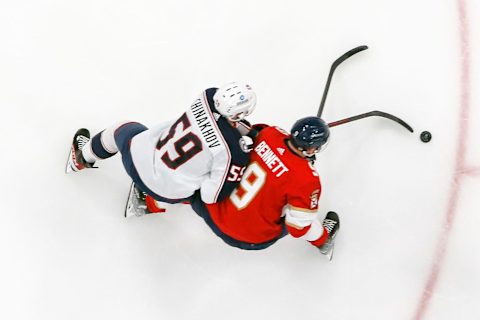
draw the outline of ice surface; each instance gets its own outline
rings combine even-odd
[[[286,319],[388,319],[471,320],[480,318],[479,181],[480,174],[479,41],[480,2],[471,0],[445,1],[352,1],[301,1],[128,0],[62,1],[4,0],[0,2],[0,78],[2,197],[2,221],[0,225],[0,319]],[[288,127],[299,117],[315,114],[331,62],[349,49],[364,44],[370,47],[337,68],[323,117],[330,121],[376,109],[395,114],[414,126],[414,135],[389,120],[371,118],[332,129],[332,141],[317,163],[323,184],[321,215],[332,209],[341,214],[342,228],[338,236],[334,260],[330,263],[305,241],[286,238],[262,252],[245,252],[226,246],[188,207],[163,215],[127,220],[122,217],[130,182],[118,158],[100,164],[100,169],[65,176],[64,167],[71,137],[83,125],[96,132],[119,120],[132,119],[149,125],[177,117],[204,88],[235,80],[248,80],[258,92],[258,107],[250,120]],[[418,137],[423,129],[432,132],[434,138],[426,145]]]

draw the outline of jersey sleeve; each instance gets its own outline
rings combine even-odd
[[[240,140],[242,137],[238,130],[229,125],[227,119],[220,118],[217,123],[226,146],[225,149],[217,151],[213,156],[210,173],[208,177],[202,184],[200,190],[202,201],[209,204],[221,201],[228,197],[240,182],[244,169],[248,163],[249,157],[248,152],[241,148]]]
[[[211,170],[207,178],[203,181],[201,185],[200,192],[201,198],[204,203],[210,204],[219,201],[219,196],[223,188],[229,166],[228,152],[219,152],[212,158]]]
[[[288,222],[299,227],[304,227],[310,224],[315,217],[318,209],[318,203],[321,190],[319,178],[310,177],[312,178],[305,182],[305,177],[298,177],[298,184],[294,181],[289,184],[287,196],[288,210],[287,210],[290,214],[285,216]]]
[[[309,182],[290,189],[289,195],[287,200],[288,202],[284,209],[285,220],[289,233],[294,237],[303,239],[308,241],[315,245],[323,243],[326,233],[322,225],[318,219],[318,203],[321,191],[320,181],[317,179],[311,179]]]

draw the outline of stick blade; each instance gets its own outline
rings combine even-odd
[[[367,49],[368,49],[368,46],[364,45],[353,48],[341,56],[336,60],[334,62],[332,66],[333,67],[335,68],[344,61],[354,55],[358,53]]]

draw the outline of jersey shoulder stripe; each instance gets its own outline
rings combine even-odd
[[[218,121],[224,118],[217,114],[219,116],[215,116],[214,111],[214,107],[213,96],[217,90],[212,88],[204,91],[203,97],[204,101],[209,108],[207,109],[211,117],[217,121],[213,121],[213,124],[216,128],[219,133],[220,131],[220,138],[225,146],[226,158],[226,162],[224,168],[224,172],[222,176],[222,181],[219,185],[215,194],[215,203],[218,199],[221,191],[225,183],[230,166],[232,157],[229,146],[224,136],[224,131],[222,131],[217,122]]]

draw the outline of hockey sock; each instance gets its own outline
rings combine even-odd
[[[105,159],[113,156],[118,152],[118,148],[116,144],[114,136],[114,132],[121,126],[126,123],[123,121],[112,126],[95,135],[85,146],[82,150],[82,154],[84,158],[87,162],[93,163],[98,160]]]
[[[152,213],[157,213],[166,212],[166,209],[162,208],[160,208],[154,198],[149,195],[147,195],[145,201],[146,204],[149,212]]]
[[[325,227],[323,233],[317,240],[311,241],[309,242],[313,245],[317,247],[321,246],[322,245],[328,240],[328,236],[329,234],[327,229]]]

